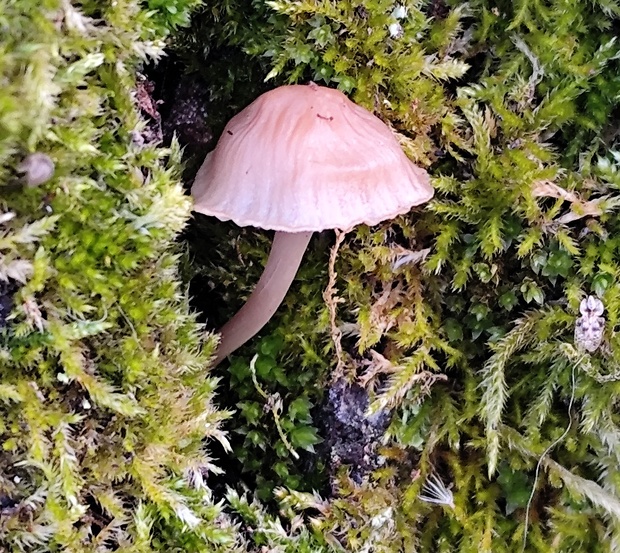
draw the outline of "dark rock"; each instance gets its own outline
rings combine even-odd
[[[429,4],[428,11],[428,15],[438,20],[444,20],[450,12],[450,9],[448,5],[445,0],[432,0]]]
[[[182,146],[189,146],[195,149],[209,146],[213,140],[213,133],[207,122],[208,118],[207,108],[208,102],[208,95],[206,87],[200,82],[198,77],[193,75],[182,75],[175,88],[169,112],[164,121],[163,128],[165,140],[170,141],[174,132]]]
[[[0,330],[7,326],[7,319],[13,307],[13,297],[18,287],[12,282],[8,282],[0,281]]]
[[[369,404],[369,399],[366,390],[357,384],[350,384],[343,380],[339,380],[330,387],[326,403],[323,409],[322,421],[324,442],[321,447],[329,457],[332,474],[342,465],[348,465],[351,471],[351,476],[355,482],[361,483],[362,478],[381,464],[377,450],[381,438],[390,423],[390,414],[386,411],[380,411],[369,417],[365,417]]]

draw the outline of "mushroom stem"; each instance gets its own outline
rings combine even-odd
[[[218,364],[229,355],[258,333],[271,318],[283,300],[297,272],[310,239],[313,233],[307,232],[291,233],[277,230],[266,266],[257,285],[245,304],[220,330],[221,338],[214,365]]]

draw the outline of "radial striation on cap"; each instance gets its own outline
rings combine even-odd
[[[208,155],[197,175],[192,188],[196,211],[225,220],[231,220],[238,225],[291,232],[318,231],[337,228],[347,230],[360,223],[372,225],[407,212],[413,207],[429,200],[434,195],[427,173],[408,159],[390,129],[372,113],[352,102],[342,92],[313,84],[283,86],[263,94],[228,123],[214,151]]]

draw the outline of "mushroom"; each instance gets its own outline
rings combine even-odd
[[[359,224],[373,225],[409,211],[411,207],[428,201],[434,195],[427,173],[407,159],[391,130],[373,114],[352,102],[340,91],[310,83],[306,85],[283,86],[265,93],[229,121],[215,149],[208,154],[195,179],[192,188],[196,211],[244,226],[252,226],[276,231],[266,267],[255,289],[238,313],[220,329],[221,339],[215,363],[219,362],[255,335],[271,318],[283,300],[295,276],[313,232],[329,229],[349,230]]]

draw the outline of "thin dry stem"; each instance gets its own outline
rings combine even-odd
[[[340,246],[344,240],[346,233],[340,230],[336,229],[336,241],[331,251],[329,260],[328,273],[329,277],[328,284],[323,294],[323,297],[329,310],[330,316],[330,334],[335,347],[337,363],[334,373],[334,380],[341,378],[344,374],[344,358],[341,341],[342,337],[342,332],[336,323],[337,309],[337,303],[343,301],[336,294],[336,282],[337,274],[335,270],[335,264]]]

